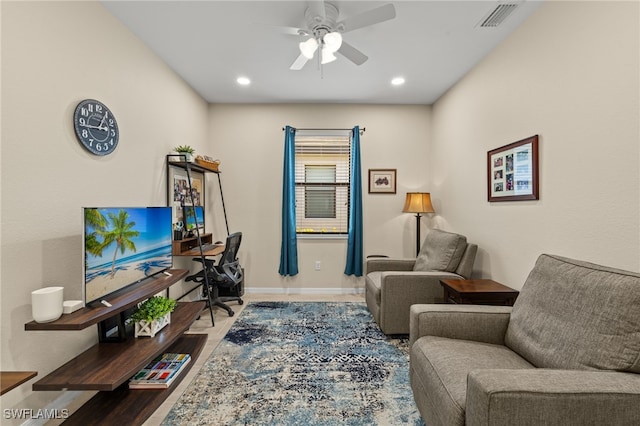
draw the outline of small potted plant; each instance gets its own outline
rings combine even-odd
[[[145,336],[154,337],[157,332],[170,323],[170,314],[175,309],[176,301],[172,299],[161,296],[154,296],[139,304],[137,309],[130,317],[135,326],[135,337],[140,337]]]
[[[183,155],[186,157],[186,161],[191,162],[193,162],[194,158],[193,153],[194,155],[195,149],[188,145],[180,145],[174,148],[174,149],[178,154]]]

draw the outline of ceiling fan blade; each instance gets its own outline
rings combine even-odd
[[[299,36],[304,36],[309,35],[309,31],[301,28],[284,26],[271,26],[269,27],[274,28],[277,33],[288,35]]]
[[[308,60],[304,55],[300,54],[290,67],[289,69],[292,70],[301,70],[307,62]]]
[[[341,46],[337,53],[339,53],[357,65],[361,65],[368,60],[368,56],[367,56],[357,49],[351,45],[343,41]]]
[[[312,17],[316,18],[317,23],[323,22],[326,16],[325,4],[323,0],[315,0],[311,1],[308,1],[308,11]]]
[[[355,16],[347,18],[337,23],[336,27],[340,32],[344,33],[392,19],[396,17],[395,8],[393,4],[389,4],[376,8]]]

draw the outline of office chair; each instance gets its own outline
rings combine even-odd
[[[225,309],[229,316],[234,316],[234,311],[224,302],[237,301],[241,306],[244,302],[241,298],[241,291],[234,292],[239,296],[219,296],[219,288],[230,289],[237,288],[242,285],[243,277],[243,270],[238,261],[237,256],[242,237],[242,232],[236,232],[228,236],[226,240],[225,249],[221,256],[217,265],[215,259],[204,259],[204,266],[202,270],[197,273],[185,278],[185,281],[193,281],[203,285],[203,291],[208,300],[215,306]],[[203,263],[203,258],[192,258],[195,262]],[[205,284],[205,273],[209,285],[209,289]]]

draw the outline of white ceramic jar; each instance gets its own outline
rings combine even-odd
[[[32,292],[32,314],[33,318],[36,322],[43,323],[49,322],[59,319],[63,312],[63,293],[64,287],[46,287]]]

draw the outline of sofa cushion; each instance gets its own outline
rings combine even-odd
[[[465,251],[467,244],[466,237],[460,235],[439,230],[431,230],[427,235],[414,266],[414,271],[438,271],[455,272]]]
[[[429,420],[429,425],[465,425],[465,406],[467,386],[467,375],[473,370],[481,368],[486,369],[498,368],[503,369],[530,369],[534,368],[531,364],[504,346],[486,343],[432,336],[426,336],[419,339],[412,345],[410,355],[410,376],[415,399],[419,401],[418,406],[422,407],[421,412],[422,417]],[[428,412],[422,412],[425,408]]]
[[[606,267],[556,256],[542,254],[527,279],[513,308],[505,339],[506,345],[539,368],[577,369],[595,369],[625,371],[640,373],[640,274]]]
[[[381,301],[381,283],[382,271],[375,271],[367,274],[365,281],[366,293],[372,295],[377,305],[380,305]]]

